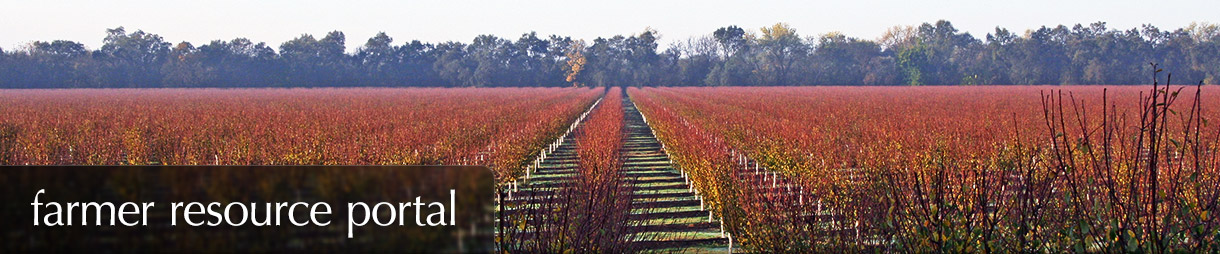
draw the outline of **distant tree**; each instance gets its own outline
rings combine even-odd
[[[60,40],[56,40],[50,43],[46,42],[38,41],[32,43],[30,49],[30,53],[59,58],[69,59],[79,57],[85,56],[89,53],[87,49],[85,49],[84,45],[76,42]]]
[[[669,86],[832,85],[1085,84],[1146,84],[1147,62],[1156,62],[1174,72],[1175,80],[1203,81],[1212,85],[1220,81],[1220,26],[1201,22],[1173,30],[1147,25],[1127,30],[1110,29],[1104,22],[1037,28],[1019,35],[999,27],[981,39],[959,31],[947,20],[913,26],[893,26],[875,41],[859,39],[835,33],[803,38],[783,22],[752,33],[734,25],[720,28],[706,35],[659,48],[660,34],[649,27],[639,34],[598,38],[588,43],[557,35],[542,38],[532,31],[514,40],[488,35],[479,36],[469,44],[459,42],[427,43],[414,40],[397,46],[386,33],[378,33],[352,53],[346,52],[344,34],[336,30],[319,39],[305,33],[274,48],[242,38],[197,45],[185,41],[174,46],[155,34],[138,31],[130,33],[123,28],[108,29],[102,47],[93,51],[73,41],[32,42],[16,49],[0,50],[0,88],[141,87],[229,87],[402,86]]]
[[[318,41],[320,52],[322,71],[320,86],[361,86],[365,84],[354,83],[351,74],[352,65],[350,59],[352,58],[345,54],[346,48],[346,38],[343,32],[337,31],[331,31],[324,37]]]
[[[199,51],[193,45],[188,42],[181,42],[171,49],[168,60],[163,68],[164,74],[164,82],[167,86],[178,87],[199,87],[204,86],[209,79],[200,59]]]
[[[104,77],[102,82],[110,86],[123,87],[160,87],[162,83],[161,68],[167,60],[170,49],[170,43],[166,42],[158,35],[144,32],[140,30],[129,34],[123,27],[108,29],[103,45],[99,51],[99,56],[106,65],[102,73]]]
[[[17,76],[16,74],[12,73],[15,68],[11,66],[11,62],[10,58],[1,46],[0,48],[0,88],[15,87],[15,85],[10,83],[14,82],[9,78]]]
[[[877,41],[877,42],[882,49],[887,51],[896,52],[902,49],[913,47],[918,43],[918,30],[913,26],[894,26],[887,29]]]
[[[712,86],[736,86],[752,84],[751,75],[757,67],[757,62],[752,56],[756,40],[742,28],[735,26],[729,26],[720,28],[713,32],[713,38],[718,42],[721,53],[717,61],[708,72],[704,80],[704,84]]]
[[[1011,76],[1016,84],[1063,84],[1063,75],[1074,75],[1066,73],[1066,66],[1069,61],[1066,46],[1066,36],[1068,32],[1065,26],[1050,28],[1044,26],[1030,32],[1020,40],[1015,46],[1017,52],[1013,53],[1015,67]]]
[[[89,73],[94,73],[95,62],[91,58],[91,54],[82,44],[70,41],[57,40],[50,42],[36,41],[28,44],[24,52],[13,52],[17,54],[23,54],[26,61],[25,66],[13,66],[21,70],[18,79],[25,86],[38,87],[90,87],[95,82]]]
[[[658,46],[659,34],[655,29],[647,28],[643,32],[637,35],[626,38],[623,47],[628,57],[626,67],[626,76],[630,77],[625,84],[620,83],[619,85],[628,85],[637,86],[647,84],[656,84],[661,82],[659,76],[664,73],[656,72],[661,69],[660,54],[658,54]]]
[[[383,32],[379,32],[373,37],[368,40],[357,52],[355,56],[356,62],[359,67],[361,79],[366,84],[380,86],[390,86],[401,81],[394,78],[394,76],[398,75],[396,66],[401,63],[397,53],[397,49],[392,45],[393,39]]]
[[[1208,84],[1220,84],[1220,25],[1209,23],[1198,23],[1196,21],[1183,30],[1189,35],[1193,44],[1189,46],[1187,60],[1190,64],[1191,69],[1202,73],[1202,80]]]
[[[284,85],[287,81],[285,75],[285,67],[278,54],[269,46],[264,43],[255,43],[245,38],[237,38],[230,41],[215,40],[209,43],[198,47],[197,54],[203,69],[206,86],[218,87],[251,86],[271,86]]]
[[[689,39],[684,43],[676,44],[670,47],[676,57],[678,67],[674,85],[687,86],[692,86],[711,85],[704,82],[715,67],[722,64],[719,55],[719,45],[715,38],[710,36],[702,36],[695,38]]]
[[[747,38],[745,30],[736,26],[729,26],[720,28],[713,32],[713,36],[717,42],[719,42],[724,56],[727,57],[734,55],[748,45],[749,39]]]
[[[294,86],[348,86],[359,85],[346,82],[351,80],[348,76],[349,65],[348,56],[344,53],[345,47],[345,37],[343,33],[338,31],[332,31],[320,40],[316,39],[311,35],[307,34],[286,42],[280,46],[281,55],[288,65],[288,72],[286,76],[287,85]]]
[[[810,83],[815,84],[838,85],[854,85],[863,83],[868,73],[868,66],[876,58],[881,57],[881,51],[879,46],[873,42],[848,37],[840,33],[832,32],[818,37],[810,65],[814,70],[811,76],[815,78]]]
[[[447,42],[436,45],[432,53],[436,57],[433,63],[433,68],[438,78],[438,85],[449,86],[469,86],[467,81],[471,79],[474,71],[478,64],[473,57],[469,57],[466,50],[468,46],[459,42]]]
[[[508,74],[510,55],[511,42],[497,37],[493,35],[479,35],[467,48],[468,56],[473,58],[475,64],[475,68],[469,77],[464,83],[469,86],[479,87],[496,86],[503,86],[505,81],[509,81],[513,79]]]
[[[287,64],[288,69],[286,75],[286,81],[288,85],[305,86],[314,86],[321,85],[323,70],[323,55],[321,47],[318,41],[312,35],[304,34],[296,38],[285,42],[279,47],[281,56]]]
[[[918,86],[927,84],[927,81],[924,75],[925,70],[929,64],[927,48],[924,44],[919,43],[912,47],[903,49],[899,52],[897,57],[898,65],[902,70],[903,75],[906,85],[913,86]]]
[[[567,53],[569,46],[574,40],[569,37],[563,37],[556,35],[551,35],[545,39],[547,47],[547,55],[540,58],[540,62],[543,64],[542,69],[544,74],[540,74],[542,81],[541,85],[551,87],[573,86],[570,82],[566,81],[569,67],[567,63],[569,59]]]
[[[440,51],[436,51],[433,44],[424,43],[416,39],[411,42],[399,47],[396,52],[397,56],[402,62],[398,67],[399,78],[403,80],[402,86],[445,86],[444,81],[441,80],[434,67],[436,62],[436,54]]]
[[[1014,51],[1013,47],[1020,37],[1003,28],[997,27],[993,33],[988,33],[985,37],[983,50],[978,51],[970,63],[962,64],[968,73],[979,75],[979,83],[984,84],[1014,84],[1010,76],[1013,67]]]
[[[792,85],[790,74],[795,63],[807,53],[807,45],[803,44],[795,30],[790,27],[785,23],[778,23],[769,27],[765,27],[761,28],[761,35],[758,40],[758,44],[760,49],[760,63],[761,68],[757,71],[759,84],[773,85],[777,86],[782,85]]]
[[[872,59],[866,64],[866,73],[862,83],[864,85],[876,86],[887,85],[901,85],[901,74],[894,58],[890,56],[883,55]]]
[[[578,76],[579,77],[587,64],[587,60],[584,54],[585,48],[585,44],[583,40],[576,40],[569,43],[568,48],[565,53],[567,59],[566,63],[567,69],[565,81],[570,83],[574,86],[579,87],[584,85],[579,82]]]
[[[949,21],[941,20],[933,24],[925,23],[918,27],[918,43],[922,43],[924,49],[919,51],[911,51],[925,54],[923,58],[927,63],[921,66],[921,78],[925,84],[944,85],[963,84],[966,79],[976,79],[974,74],[964,75],[961,69],[963,65],[959,62],[968,59],[971,51],[982,44],[968,33],[960,33]]]
[[[613,86],[622,85],[627,82],[623,74],[627,63],[627,57],[623,48],[623,41],[627,38],[621,35],[617,35],[609,38],[598,38],[594,39],[592,45],[588,46],[583,54],[586,60],[581,72],[588,74],[579,76],[578,82],[588,85],[597,86]]]
[[[551,41],[539,38],[535,32],[531,32],[524,34],[514,42],[510,42],[509,59],[507,70],[507,76],[513,79],[508,85],[515,86],[550,86],[554,81],[547,79],[555,76],[551,68],[556,57],[551,51]]]
[[[654,73],[651,82],[647,83],[637,83],[632,85],[637,86],[657,86],[661,85],[670,86],[680,86],[685,81],[684,76],[678,75],[684,71],[682,64],[684,64],[682,59],[683,55],[676,45],[671,45],[658,54],[658,59],[653,65]]]

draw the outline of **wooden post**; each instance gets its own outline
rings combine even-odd
[[[728,242],[729,242],[728,247],[728,253],[732,253],[733,245],[733,239],[730,232],[730,234],[727,234]]]
[[[803,187],[801,187],[800,186],[798,195],[799,203],[799,204],[803,206],[804,205],[803,200]]]
[[[860,238],[859,221],[860,220],[856,220],[855,222],[854,229],[855,227],[856,237],[856,238],[858,242]]]
[[[773,185],[772,186],[773,188],[777,186],[777,183],[778,177],[776,173],[772,172],[772,181]]]
[[[821,200],[817,200],[817,214],[819,217],[822,213],[822,205]]]

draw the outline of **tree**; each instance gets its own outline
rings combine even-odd
[[[583,86],[578,80],[578,78],[587,63],[587,60],[584,55],[585,48],[585,44],[583,40],[577,40],[571,42],[568,47],[568,49],[565,53],[567,60],[567,69],[565,81],[570,83],[574,86],[578,87]]]
[[[811,76],[815,79],[809,82],[815,84],[838,85],[850,85],[863,83],[868,73],[868,65],[873,62],[875,58],[881,57],[881,49],[876,43],[869,41],[848,37],[840,33],[832,32],[819,37],[812,58],[812,62],[808,65],[814,68]]]
[[[5,52],[3,48],[0,48],[0,88],[13,88],[18,87],[17,83],[15,79],[19,76],[16,72],[16,68],[13,63],[12,57],[10,57],[8,53]]]
[[[507,76],[513,78],[512,86],[549,86],[552,82],[547,79],[548,76],[554,75],[549,67],[554,64],[549,62],[556,58],[552,55],[550,41],[539,38],[535,32],[524,33],[516,42],[512,42],[509,59],[509,64]]]
[[[1208,84],[1220,84],[1220,67],[1220,25],[1209,23],[1193,23],[1183,30],[1190,35],[1191,41],[1195,43],[1190,46],[1188,60],[1192,69],[1203,73],[1203,81]]]
[[[647,27],[645,31],[637,35],[626,38],[623,42],[622,46],[625,50],[627,55],[626,74],[629,78],[627,84],[637,86],[655,84],[660,83],[658,76],[661,74],[656,72],[660,64],[660,56],[657,52],[659,35],[656,30]]]
[[[980,42],[968,33],[960,33],[949,21],[941,20],[933,24],[925,23],[918,27],[918,38],[916,43],[922,43],[924,49],[919,51],[911,51],[925,54],[922,59],[928,62],[921,67],[921,75],[922,83],[937,85],[963,84],[966,78],[975,79],[975,74],[963,74],[960,62],[970,58],[970,52],[981,46]]]
[[[275,48],[243,38],[216,40],[200,45],[184,42],[172,45],[157,35],[141,31],[129,32],[123,28],[107,29],[103,47],[92,51],[76,41],[38,41],[0,52],[0,88],[143,87],[238,87],[397,86],[611,86],[872,85],[1043,84],[1146,84],[1147,62],[1156,62],[1174,72],[1175,80],[1203,81],[1214,85],[1220,78],[1220,26],[1200,22],[1179,29],[1164,29],[1149,25],[1126,30],[1109,29],[1104,22],[1038,28],[1018,34],[999,27],[981,39],[957,30],[948,20],[912,26],[894,26],[877,40],[866,40],[835,33],[803,38],[783,22],[752,33],[735,26],[722,27],[706,35],[660,47],[660,33],[650,28],[634,35],[597,38],[589,43],[557,35],[542,38],[532,31],[512,40],[484,34],[469,43],[449,42],[434,44],[415,40],[399,45],[385,33],[376,34],[354,52],[346,52],[344,33],[335,30],[318,39],[306,33]]]
[[[316,39],[311,35],[305,34],[284,43],[280,47],[282,57],[288,64],[288,72],[286,76],[288,85],[297,86],[333,86],[356,85],[345,81],[350,80],[347,74],[349,64],[345,52],[345,37],[343,33],[338,31],[332,31],[320,40]]]
[[[988,33],[985,37],[985,49],[980,51],[976,57],[974,62],[964,65],[971,69],[970,73],[975,73],[981,76],[979,82],[983,84],[1014,84],[1010,76],[1013,68],[1014,54],[1013,48],[1018,41],[1019,37],[1008,30],[1000,27],[996,27],[994,33]]]
[[[782,85],[792,85],[789,75],[793,65],[795,63],[807,53],[806,46],[801,40],[794,29],[790,28],[786,23],[778,23],[769,27],[765,27],[761,28],[761,36],[758,43],[761,50],[760,55],[761,67],[759,70],[759,79],[761,84],[773,85],[777,86]]]
[[[274,86],[286,82],[283,62],[279,58],[274,49],[261,42],[255,43],[245,38],[236,38],[229,41],[215,40],[209,43],[198,47],[196,54],[203,70],[204,86],[219,87],[250,86]]]
[[[918,36],[918,31],[912,26],[894,26],[886,30],[877,42],[882,49],[886,51],[896,52],[902,49],[913,47],[917,44]]]
[[[718,54],[719,48],[717,40],[711,36],[704,36],[690,39],[684,43],[671,46],[670,49],[675,56],[677,64],[677,73],[679,73],[672,84],[683,86],[692,86],[709,85],[706,80],[716,66],[721,64]]]
[[[480,35],[467,47],[468,56],[472,57],[476,65],[471,75],[465,84],[476,87],[497,86],[503,86],[505,81],[512,79],[507,72],[509,65],[511,42],[497,37],[493,35]]]
[[[163,68],[164,72],[164,83],[171,86],[180,87],[198,87],[203,86],[208,79],[200,61],[198,51],[193,45],[188,42],[181,42],[171,49],[168,60]]]
[[[383,32],[380,32],[368,40],[357,52],[355,56],[357,65],[361,71],[360,73],[365,84],[381,86],[387,86],[392,85],[398,81],[393,78],[396,74],[396,66],[399,62],[396,48],[392,45],[393,39]]]
[[[296,38],[285,42],[280,47],[280,54],[287,64],[288,68],[286,75],[286,80],[289,85],[304,86],[315,86],[321,84],[321,64],[323,59],[319,43],[312,35],[304,34]]]
[[[927,47],[921,43],[917,43],[914,47],[902,49],[899,53],[897,58],[898,64],[902,70],[904,76],[905,84],[911,86],[919,86],[927,83],[923,73],[929,63],[927,56]]]
[[[19,80],[26,86],[43,87],[86,87],[94,85],[91,78],[88,74],[95,65],[91,58],[91,53],[81,44],[76,42],[60,40],[50,42],[36,41],[27,45],[24,53],[27,60],[26,66],[16,68],[24,68]],[[19,54],[23,52],[13,52]]]
[[[362,85],[355,82],[350,82],[352,79],[350,73],[351,66],[350,57],[345,54],[346,46],[344,33],[340,31],[331,31],[324,37],[318,41],[320,61],[322,74],[319,80],[322,82],[318,85],[337,86],[353,86]]]
[[[1068,62],[1065,43],[1067,32],[1066,27],[1062,26],[1051,28],[1045,26],[1030,32],[1015,44],[1013,72],[1011,76],[1016,84],[1062,84],[1062,75],[1067,75],[1065,69]]]
[[[470,79],[478,63],[468,56],[465,44],[458,42],[447,42],[436,45],[434,49],[429,53],[434,55],[433,68],[436,73],[438,81],[437,85],[448,86],[468,86],[466,82]]]
[[[744,29],[736,26],[729,26],[720,28],[713,32],[713,36],[717,42],[719,42],[723,52],[723,56],[728,57],[735,55],[739,51],[746,47],[749,41],[746,35],[747,35]]]
[[[128,34],[123,27],[112,29],[107,29],[107,34],[104,40],[104,44],[98,52],[103,61],[107,63],[104,73],[103,83],[113,86],[124,87],[160,87],[162,83],[161,68],[167,59],[170,49],[170,43],[166,42],[156,34],[146,33],[141,30]]]
[[[711,68],[703,79],[703,84],[711,86],[734,86],[751,84],[751,75],[757,68],[757,63],[752,55],[756,41],[753,36],[740,27],[733,26],[719,28],[713,32],[712,36],[718,44],[720,52],[715,58]]]

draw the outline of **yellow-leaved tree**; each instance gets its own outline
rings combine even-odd
[[[567,58],[567,70],[566,81],[571,83],[576,87],[584,86],[577,81],[577,77],[584,68],[587,60],[583,53],[585,49],[585,42],[582,40],[577,40],[571,42],[565,54]]]

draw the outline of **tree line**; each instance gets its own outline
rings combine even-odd
[[[381,32],[353,51],[346,50],[346,35],[336,30],[320,38],[305,34],[275,47],[248,39],[216,40],[197,46],[188,42],[173,44],[158,35],[141,31],[129,32],[122,27],[107,30],[101,49],[88,49],[81,43],[63,40],[33,42],[13,50],[0,49],[0,88],[274,87],[420,86],[441,87],[608,86],[763,86],[812,85],[919,85],[1148,84],[1148,63],[1155,62],[1174,73],[1174,80],[1220,84],[1220,29],[1216,24],[1196,23],[1170,31],[1147,25],[1127,30],[1109,29],[1104,22],[1032,29],[1019,34],[1000,27],[980,38],[958,30],[948,21],[890,28],[875,41],[832,33],[804,37],[784,22],[754,30],[734,26],[722,27],[709,34],[659,48],[659,33],[651,28],[629,36],[618,35],[586,41],[564,36],[541,37],[531,31],[514,40],[481,34],[471,42],[426,43],[416,40],[399,44]]]

